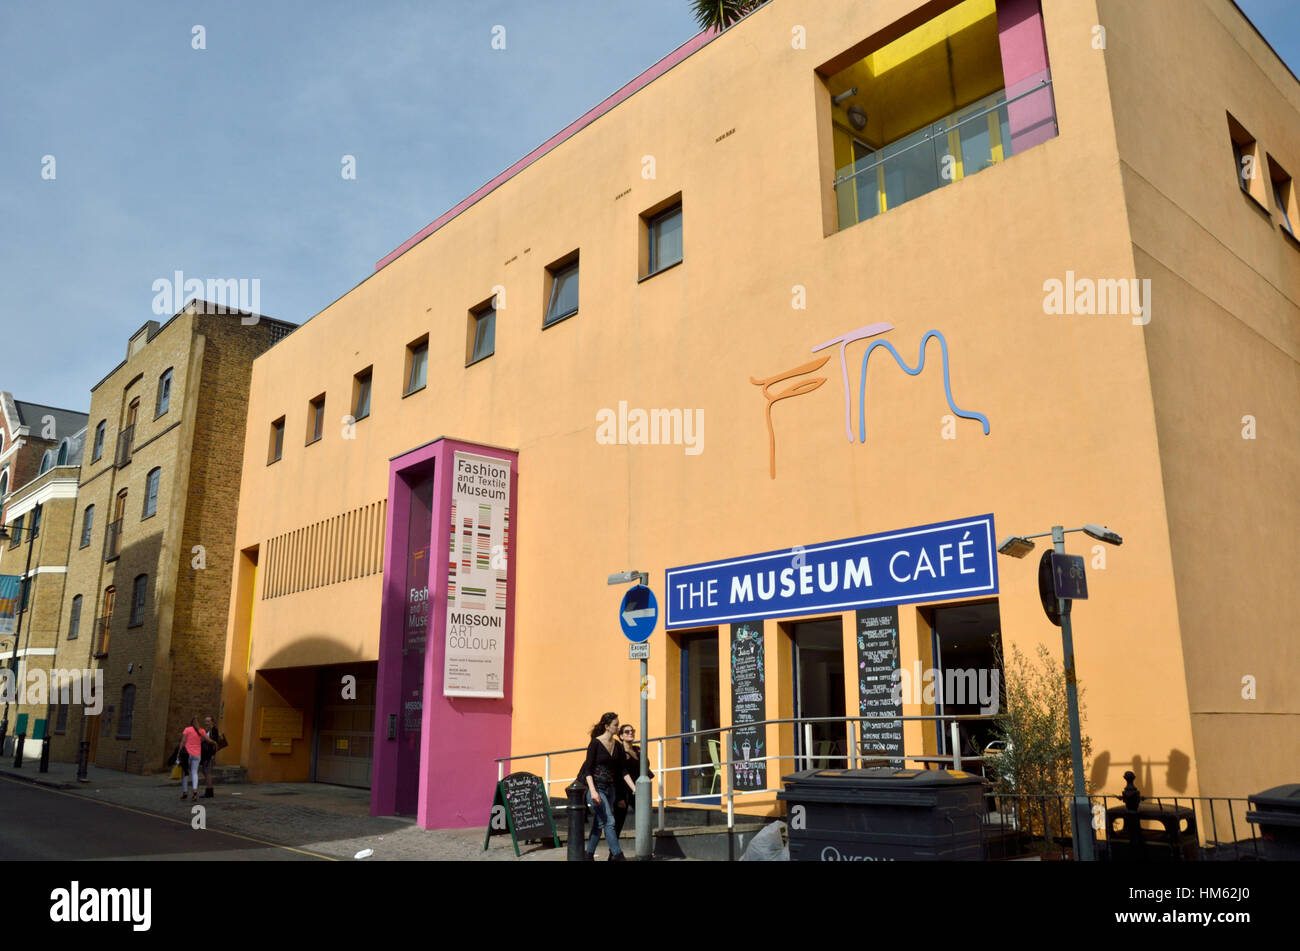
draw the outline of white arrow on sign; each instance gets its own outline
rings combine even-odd
[[[655,617],[656,611],[652,608],[647,608],[643,609],[623,611],[622,616],[624,620],[628,625],[635,626],[636,621],[643,618]]]

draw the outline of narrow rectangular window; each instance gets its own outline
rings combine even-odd
[[[173,370],[170,368],[161,375],[159,380],[156,407],[155,418],[167,413],[169,409],[171,382],[172,382]]]
[[[647,222],[649,255],[647,275],[651,275],[683,261],[682,206],[678,204],[668,210],[652,218]]]
[[[1283,229],[1292,237],[1297,237],[1294,229],[1296,222],[1296,200],[1291,176],[1269,154],[1268,161],[1272,198],[1280,216]]]
[[[148,576],[141,574],[134,579],[132,602],[129,625],[134,627],[143,624]]]
[[[1229,133],[1235,162],[1236,179],[1240,189],[1267,210],[1268,205],[1264,177],[1257,143],[1254,137],[1232,115],[1228,114]]]
[[[573,315],[579,310],[579,261],[576,253],[551,266],[547,270],[550,280],[550,287],[547,308],[543,323],[544,327]]]
[[[309,445],[321,439],[323,434],[325,397],[323,393],[309,402],[308,419],[308,426],[306,442]]]
[[[470,352],[467,365],[472,364],[493,355],[495,340],[495,298],[470,312]]]
[[[428,339],[427,335],[407,346],[407,383],[404,395],[409,395],[426,387],[427,377],[428,347]]]
[[[280,460],[282,456],[285,417],[281,417],[272,423],[271,427],[270,442],[268,458],[268,465]]]
[[[67,639],[69,640],[78,638],[79,633],[79,626],[83,600],[81,595],[77,595],[72,599],[71,606]]]
[[[102,457],[103,447],[105,439],[106,425],[106,421],[102,419],[97,426],[95,432],[92,456],[92,462],[97,461]]]
[[[85,507],[83,515],[83,521],[80,548],[85,548],[89,546],[93,527],[94,513],[95,506],[92,504]]]
[[[156,513],[160,481],[160,468],[155,468],[147,474],[144,508],[142,518],[147,518],[152,516]]]
[[[358,421],[364,419],[370,415],[370,410],[373,367],[369,367],[355,375],[353,391],[353,418]]]

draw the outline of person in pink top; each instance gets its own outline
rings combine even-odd
[[[192,801],[198,801],[198,773],[202,751],[203,736],[198,727],[198,719],[196,715],[182,733],[179,746],[184,755],[181,759],[183,775],[181,801],[187,799],[187,789],[193,787]]]

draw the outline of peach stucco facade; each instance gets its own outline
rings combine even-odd
[[[1235,184],[1224,110],[1234,113],[1286,169],[1300,171],[1300,86],[1227,0],[1042,0],[1041,19],[1058,133],[972,176],[842,230],[832,181],[839,164],[826,68],[866,40],[881,45],[953,4],[895,0],[813,3],[773,0],[551,148],[379,269],[254,363],[239,508],[222,715],[234,750],[254,781],[311,779],[317,669],[378,661],[383,576],[363,573],[264,598],[269,540],[387,501],[391,459],[443,437],[517,453],[517,511],[512,512],[513,666],[508,747],[475,751],[489,780],[480,798],[441,824],[484,824],[498,756],[585,746],[587,728],[606,709],[634,717],[639,679],[615,620],[620,590],[606,585],[609,572],[642,568],[661,597],[666,568],[993,512],[1000,537],[1099,522],[1125,537],[1100,560],[1091,540],[1072,534],[1068,549],[1088,558],[1090,599],[1074,604],[1075,641],[1098,791],[1118,792],[1125,769],[1136,768],[1145,793],[1237,796],[1297,778],[1300,709],[1287,685],[1300,680],[1291,622],[1300,606],[1288,575],[1297,551],[1300,252],[1274,221],[1269,232]],[[870,368],[864,442],[846,437],[844,388],[834,358],[819,389],[773,405],[774,478],[760,381],[809,363],[822,341],[880,322],[909,365],[927,331],[939,330],[950,354],[952,400],[987,417],[990,427],[951,414],[935,344],[919,377],[901,373],[882,353]],[[1096,280],[1152,279],[1151,319],[1045,314],[1044,283],[1071,274]],[[1003,644],[1060,651],[1059,631],[1042,614],[1034,558],[1001,561],[997,600]],[[609,445],[597,439],[599,413],[626,406],[702,412],[700,452],[681,445]],[[678,656],[662,626],[651,639],[651,735],[680,731]],[[681,195],[683,262],[644,280],[644,214]],[[768,717],[791,716],[789,619],[765,621]],[[549,266],[579,251],[580,310],[543,330]],[[466,367],[469,312],[497,296],[494,355]],[[900,664],[932,661],[924,610],[899,607]],[[300,711],[302,737],[275,750],[260,721],[265,707]],[[427,387],[404,396],[410,345],[428,335]],[[349,425],[356,374],[373,367],[369,416]],[[724,725],[731,709],[726,628],[719,629],[719,704]],[[309,400],[325,393],[324,437],[304,446]],[[855,438],[861,342],[848,348]],[[268,465],[268,429],[284,416],[283,457]],[[908,752],[932,750],[933,735],[909,725]],[[854,657],[853,612],[843,615],[844,657]],[[790,732],[771,728],[769,746],[790,754]],[[1259,677],[1258,699],[1241,700],[1243,675]],[[775,810],[775,795],[747,798],[748,810]],[[574,775],[573,756],[553,760],[553,777]],[[1244,414],[1258,419],[1258,439],[1240,438]],[[857,682],[847,677],[846,708],[857,710]],[[1107,26],[1106,50],[1095,47],[1096,24]]]

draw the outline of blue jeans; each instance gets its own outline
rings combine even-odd
[[[615,829],[614,816],[614,790],[612,786],[596,783],[596,789],[600,797],[600,803],[594,804],[589,790],[586,797],[588,807],[594,809],[594,820],[592,830],[585,850],[590,854],[594,853],[603,829],[612,856],[621,854]]]

